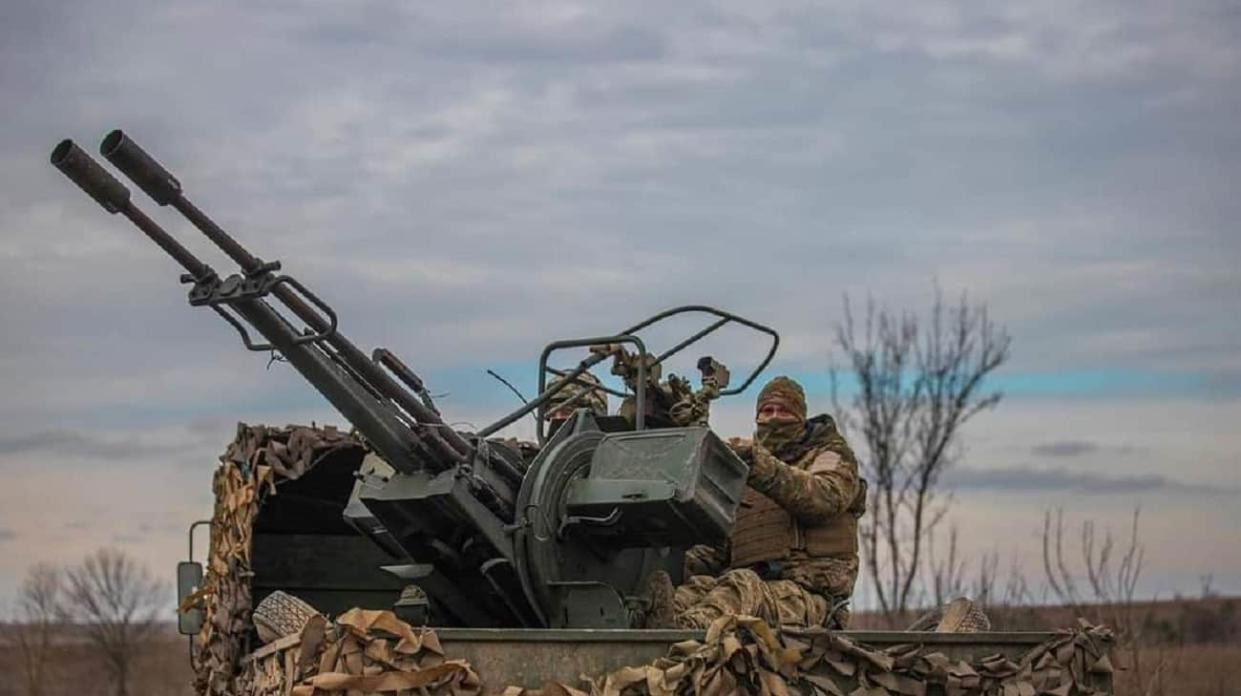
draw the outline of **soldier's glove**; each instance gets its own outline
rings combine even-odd
[[[598,344],[589,346],[589,352],[599,355],[608,356],[623,354],[625,351],[622,344],[612,343],[610,344]]]
[[[766,485],[774,479],[778,473],[777,467],[781,466],[781,462],[765,448],[760,444],[754,443],[751,448],[750,457],[748,461],[750,465],[747,483],[761,492],[765,489]]]
[[[748,463],[752,462],[752,442],[748,439],[737,437],[731,437],[726,441],[728,446],[739,458]]]

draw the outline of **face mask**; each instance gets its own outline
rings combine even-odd
[[[763,423],[756,423],[755,440],[769,451],[775,453],[782,448],[799,440],[803,433],[805,427],[804,422],[799,419],[774,419]]]

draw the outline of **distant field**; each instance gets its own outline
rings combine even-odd
[[[1241,694],[1241,624],[1241,598],[1142,603],[1124,610],[1133,613],[1124,620],[1139,619],[1144,628],[1144,645],[1139,651],[1116,651],[1118,696],[1232,696]],[[175,634],[171,628],[141,656],[132,696],[192,696],[186,639]],[[109,696],[110,692],[95,657],[69,634],[57,650],[55,669],[43,696]],[[1050,630],[1073,623],[1073,612],[1063,607],[1024,607],[991,610],[997,630]],[[25,696],[15,653],[0,647],[0,696]],[[862,613],[855,617],[854,629],[885,628],[879,616]],[[1129,661],[1136,657],[1144,662],[1136,671]]]
[[[169,634],[150,646],[140,657],[137,667],[138,676],[131,689],[131,696],[193,696],[194,692],[190,684],[191,677],[187,654],[187,639],[170,630]],[[55,666],[43,696],[111,696],[112,692],[104,679],[97,660],[84,645],[66,645],[59,648],[55,660]],[[16,656],[12,650],[0,650],[0,696],[26,696]]]

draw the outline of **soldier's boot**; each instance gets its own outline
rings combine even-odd
[[[668,573],[662,570],[656,570],[648,579],[644,595],[648,602],[648,607],[645,614],[642,627],[648,629],[672,629],[677,628],[673,602],[675,589]]]

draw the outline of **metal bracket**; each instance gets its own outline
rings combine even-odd
[[[291,276],[274,276],[266,274],[245,278],[235,274],[222,280],[212,277],[196,282],[189,292],[189,305],[210,307],[238,331],[247,350],[258,352],[279,351],[272,343],[254,343],[243,323],[224,309],[241,302],[262,300],[280,285],[288,285],[310,302],[327,318],[328,328],[319,332],[306,332],[291,339],[293,346],[325,341],[332,337],[337,331],[338,319],[334,310],[316,295]],[[267,265],[279,268],[279,262],[272,262]]]
[[[564,539],[566,530],[574,526],[579,525],[593,527],[608,527],[615,526],[620,520],[622,516],[622,511],[618,508],[613,508],[611,512],[606,516],[602,517],[580,516],[567,516],[563,518],[557,532],[557,539]]]

